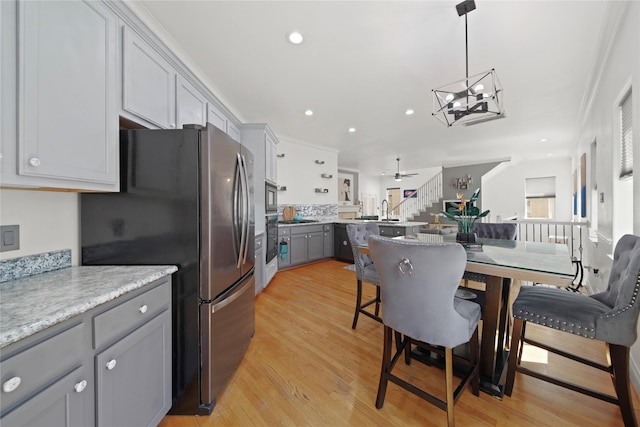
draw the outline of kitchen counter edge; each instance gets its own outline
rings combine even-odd
[[[155,266],[81,266],[71,267],[0,283],[0,349],[34,334],[131,292],[177,271],[177,267],[170,265],[159,265]]]
[[[399,226],[403,227],[420,226],[426,226],[430,223],[424,222],[414,222],[408,221],[404,222],[394,221],[368,220],[360,220],[338,219],[333,220],[320,220],[316,222],[310,222],[292,223],[286,224],[282,223],[278,223],[278,227],[293,227],[305,225],[313,225],[336,224],[353,224],[372,223],[376,223],[380,226]]]

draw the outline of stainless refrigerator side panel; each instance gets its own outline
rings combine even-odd
[[[212,303],[202,304],[200,309],[201,317],[201,404],[210,405],[235,372],[241,361],[248,347],[255,328],[255,315],[254,296],[255,278],[251,275],[231,289],[218,300]]]
[[[202,282],[201,299],[207,301],[211,301],[239,280],[242,276],[241,271],[237,266],[240,247],[240,235],[239,222],[236,203],[234,203],[236,196],[239,178],[236,158],[240,150],[240,144],[218,129],[208,123],[206,132],[203,134],[201,144],[206,146],[209,155],[201,157],[202,169],[207,169],[209,173],[202,173],[201,178],[208,189],[207,195],[209,199],[208,208],[203,206],[202,211],[208,215],[208,220],[201,218],[201,237],[203,246],[207,246],[209,255],[208,259],[201,258],[201,262],[207,264],[209,280]]]
[[[248,179],[248,200],[249,204],[248,209],[249,214],[248,221],[248,233],[249,237],[247,241],[248,249],[247,247],[246,257],[243,258],[244,262],[242,269],[242,274],[244,275],[254,268],[255,260],[255,218],[254,199],[255,195],[254,188],[255,181],[254,176],[254,157],[251,151],[242,145],[241,154],[245,161],[245,166]]]

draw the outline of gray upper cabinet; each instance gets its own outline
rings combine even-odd
[[[277,154],[276,143],[274,139],[268,134],[266,134],[265,143],[265,179],[273,184],[277,184]]]
[[[176,127],[175,95],[176,87],[176,72],[169,62],[165,59],[145,41],[130,28],[123,27],[123,67],[122,86],[123,92],[122,107],[123,111],[134,115],[158,127],[167,129]]]
[[[221,130],[227,133],[227,119],[223,113],[212,103],[208,102],[207,118],[207,122],[212,124]]]
[[[16,39],[14,45],[3,44],[2,59],[13,61],[15,57],[8,56],[15,47],[18,59],[16,73],[3,73],[2,79],[3,105],[17,105],[17,131],[3,132],[2,138],[13,136],[10,140],[17,141],[17,147],[3,142],[3,154],[9,161],[3,162],[2,175],[3,185],[11,185],[98,190],[117,190],[118,150],[117,81],[117,18],[102,2],[88,1],[60,2],[38,1],[20,1],[16,11],[3,5],[3,27],[6,14],[16,13],[17,21],[16,34],[2,32]],[[3,92],[10,89],[14,79],[14,88],[17,83],[17,98]],[[8,117],[3,112],[3,120]]]
[[[182,128],[184,124],[195,124],[206,125],[208,104],[206,97],[201,93],[188,81],[181,75],[177,75],[176,98],[177,123],[178,128]]]

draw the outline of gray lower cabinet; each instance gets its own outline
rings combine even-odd
[[[57,426],[82,427],[94,425],[92,406],[93,402],[93,387],[89,386],[93,376],[91,370],[84,366],[80,366],[37,394],[15,410],[1,418],[1,424],[8,427],[13,426]]]
[[[72,427],[99,426],[156,426],[171,407],[171,278],[163,278],[140,289],[3,348],[0,353],[0,425],[9,427],[22,426]]]
[[[390,237],[403,236],[412,234],[416,234],[420,231],[418,226],[390,226],[382,225],[378,228],[380,228],[380,235]]]
[[[282,269],[291,266],[291,227],[278,227],[278,244],[277,248],[278,252],[277,256],[278,260],[278,269]]]
[[[334,256],[334,229],[332,224],[325,224],[323,227],[323,258],[329,258]]]
[[[96,412],[97,426],[156,426],[169,410],[171,399],[171,312],[167,309],[157,316],[96,356]]]
[[[300,225],[284,227],[279,227],[279,244],[286,242],[288,247],[288,251],[285,258],[280,258],[278,262],[279,269],[285,268],[319,260],[333,256],[333,225],[321,224],[315,224],[313,225]]]

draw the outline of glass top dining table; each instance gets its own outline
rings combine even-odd
[[[572,262],[568,247],[562,244],[479,238],[480,247],[466,247],[467,257],[466,272],[480,275],[478,279],[486,283],[482,316],[483,321],[480,354],[481,388],[488,393],[501,397],[503,388],[500,384],[500,378],[508,353],[505,349],[508,345],[507,317],[510,281],[504,278],[562,286],[568,286],[575,277]],[[441,235],[419,233],[415,235],[394,237],[398,240],[425,242],[425,244],[436,243],[455,242],[455,234]],[[368,244],[357,247],[363,253],[369,253]]]

